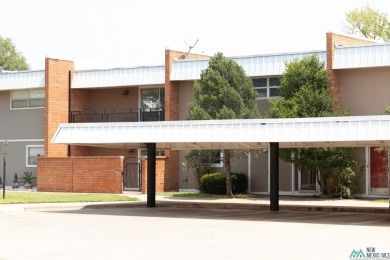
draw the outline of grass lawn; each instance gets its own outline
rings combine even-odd
[[[233,197],[230,197],[223,195],[210,194],[201,192],[158,192],[157,195],[172,197],[178,197],[197,198],[250,198],[254,197],[253,195],[245,194],[234,194]]]
[[[0,197],[0,204],[8,204],[47,203],[55,203],[78,202],[106,202],[129,201],[138,201],[138,199],[120,195],[114,194],[87,193],[77,193],[43,192],[34,192],[12,191],[6,191],[4,200],[3,198],[2,191]]]
[[[383,203],[389,203],[389,199],[378,199],[374,200],[374,202]]]

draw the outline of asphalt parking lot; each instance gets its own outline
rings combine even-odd
[[[112,259],[289,259],[349,259],[353,250],[366,252],[368,248],[377,252],[390,253],[390,244],[388,240],[390,232],[390,214],[355,213],[341,212],[305,212],[289,211],[271,212],[262,210],[212,209],[146,208],[114,208],[110,209],[92,209],[49,211],[28,211],[0,212],[0,259]]]

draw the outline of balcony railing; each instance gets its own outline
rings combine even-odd
[[[94,111],[71,111],[71,123],[78,123],[101,122],[127,122],[150,121],[165,121],[165,110],[149,109],[146,110],[120,110],[104,111],[100,110]]]

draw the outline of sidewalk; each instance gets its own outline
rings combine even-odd
[[[279,204],[280,206],[280,211],[312,211],[335,212],[354,212],[377,213],[390,213],[389,204],[376,202],[365,199],[332,199],[312,197],[280,196]],[[156,207],[185,208],[204,208],[227,209],[260,210],[269,210],[269,196],[261,196],[253,198],[242,199],[234,198],[193,198],[160,196],[156,195]],[[96,209],[105,208],[123,208],[146,207],[147,195],[139,192],[124,192],[124,196],[136,197],[141,200],[137,202],[113,202],[109,203],[105,202],[75,203],[49,203],[27,204],[22,204],[0,205],[0,212],[9,211],[38,211],[61,210],[75,210],[92,208]]]

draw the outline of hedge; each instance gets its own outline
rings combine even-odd
[[[226,194],[226,188],[225,173],[209,173],[211,174],[206,174],[201,177],[200,183],[200,187],[201,191],[206,193],[213,194]],[[232,186],[233,194],[246,193],[248,184],[247,175],[243,173],[232,173]]]

